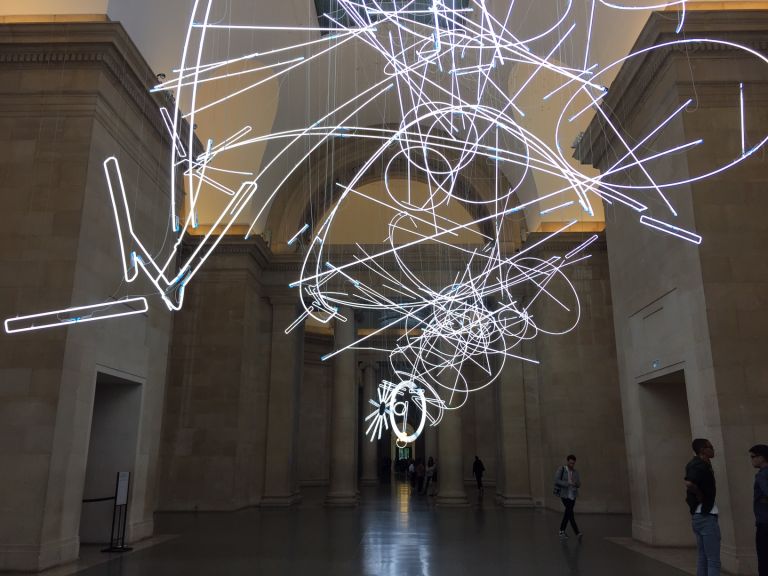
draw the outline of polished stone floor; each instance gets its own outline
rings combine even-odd
[[[364,489],[360,506],[355,509],[327,509],[322,504],[322,494],[308,494],[300,506],[292,510],[269,510],[251,509],[229,514],[157,514],[156,525],[158,532],[178,536],[76,573],[84,576],[225,575],[285,575],[328,576],[363,575],[400,576],[506,575],[567,576],[681,576],[685,573],[606,539],[630,536],[629,516],[585,515],[577,518],[585,535],[581,543],[574,537],[562,542],[557,537],[559,515],[550,511],[501,509],[494,506],[491,497],[466,509],[436,509],[426,497],[411,497],[407,485],[395,483],[392,487]]]

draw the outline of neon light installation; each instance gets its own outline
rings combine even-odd
[[[701,44],[729,47],[768,64],[761,53],[728,41],[684,37],[642,49],[612,62],[597,62],[593,48],[594,30],[607,12],[620,19],[622,11],[679,6],[677,32],[684,30],[686,0],[662,3],[589,0],[588,23],[580,25],[570,0],[545,28],[524,36],[510,31],[517,17],[515,1],[506,3],[506,14],[492,11],[483,0],[471,0],[462,8],[452,0],[337,0],[344,18],[324,17],[334,26],[269,26],[223,19],[224,0],[195,0],[176,75],[154,88],[174,94],[175,107],[160,110],[172,142],[169,226],[176,237],[169,255],[157,259],[137,235],[117,158],[108,158],[103,165],[114,214],[124,280],[129,283],[144,275],[169,311],[182,308],[185,289],[223,237],[246,213],[252,216],[246,237],[257,232],[273,200],[316,151],[337,139],[353,138],[371,145],[372,152],[349,179],[337,183],[339,198],[321,222],[301,222],[287,244],[304,252],[301,274],[292,284],[305,308],[286,333],[308,318],[324,323],[350,321],[339,314],[339,308],[386,312],[389,321],[326,358],[355,349],[378,349],[390,358],[396,381],[382,381],[365,420],[372,440],[391,427],[400,442],[410,442],[428,426],[438,425],[446,410],[461,408],[470,393],[494,383],[509,359],[537,362],[521,353],[521,343],[537,337],[562,335],[576,327],[581,311],[578,295],[566,272],[587,257],[586,249],[598,238],[594,235],[563,257],[538,258],[533,251],[579,222],[571,217],[558,230],[512,254],[501,241],[506,228],[528,208],[544,215],[577,208],[592,216],[596,201],[629,211],[646,228],[698,245],[703,239],[681,222],[667,191],[716,174],[748,158],[766,143],[767,135],[746,143],[744,96],[750,86],[740,82],[733,91],[741,113],[734,120],[742,139],[728,162],[678,180],[654,176],[659,161],[700,149],[702,141],[674,142],[659,150],[652,148],[656,137],[697,103],[687,100],[656,126],[645,126],[641,134],[627,134],[602,104],[611,76],[627,61],[658,50]],[[383,63],[381,78],[321,111],[305,126],[259,134],[248,123],[220,142],[208,141],[198,154],[193,131],[182,131],[183,122],[194,125],[202,111],[227,108],[231,100],[271,81],[308,73],[309,68],[350,47],[373,54]],[[354,196],[392,210],[388,237],[376,249],[361,246],[345,261],[335,261],[328,240],[343,202]],[[614,143],[615,161],[598,176],[588,175],[566,157],[560,144],[567,127],[593,111]],[[75,321],[107,319],[114,304],[145,301],[143,297],[6,320],[6,331],[71,325]],[[559,79],[543,99],[565,98],[553,133],[535,133],[525,126],[527,95],[542,74]],[[276,34],[298,41],[267,50],[231,54],[225,59],[208,59],[207,44],[234,34]],[[177,258],[186,233],[198,226],[197,209],[203,194],[225,195],[226,205],[191,255],[178,266]],[[455,254],[449,280],[436,284],[408,258],[409,251],[429,243]],[[463,175],[478,161],[493,167],[493,197],[476,198],[458,190]],[[223,161],[229,152],[267,145],[275,151],[258,170],[234,169]],[[392,188],[397,165],[406,167],[409,178],[426,183],[428,198],[416,201]],[[524,203],[518,194],[525,181],[540,174],[556,178],[559,184]],[[385,102],[396,102],[398,125],[361,123],[356,120]],[[365,194],[363,184],[370,167],[384,164],[385,201]],[[182,171],[190,202],[183,220],[173,194],[177,167]],[[552,326],[534,316],[532,305],[543,301],[569,320]],[[202,85],[223,85],[236,76],[243,86],[212,98],[204,99]],[[470,223],[448,219],[443,208],[456,202],[474,217]],[[563,58],[579,34],[587,39],[576,58]],[[401,332],[392,345],[381,348],[380,337],[397,327]],[[478,236],[476,245],[456,244],[459,233]],[[240,178],[240,186],[225,184],[223,176]],[[515,70],[516,86],[509,87],[509,69]],[[416,432],[405,432],[410,417]],[[482,378],[469,379],[469,367]],[[523,287],[530,298],[518,298]]]

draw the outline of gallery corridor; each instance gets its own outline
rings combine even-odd
[[[412,497],[408,485],[396,483],[391,486],[363,489],[358,508],[328,508],[323,505],[324,493],[308,491],[299,507],[291,509],[249,509],[233,513],[157,514],[157,532],[166,535],[158,544],[104,562],[97,551],[83,553],[86,565],[92,557],[97,564],[74,573],[73,568],[53,572],[89,576],[303,575],[456,576],[468,574],[538,576],[647,576],[681,576],[685,573],[609,540],[630,536],[629,515],[583,515],[578,518],[585,535],[581,542],[573,537],[561,542],[557,535],[559,515],[550,511],[523,509],[505,509],[495,506],[489,494],[481,505],[476,498],[470,507],[453,509],[436,508],[425,496]]]

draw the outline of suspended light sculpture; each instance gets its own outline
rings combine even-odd
[[[740,147],[728,162],[683,179],[665,181],[652,175],[656,162],[701,146],[704,141],[677,142],[654,151],[649,143],[696,103],[688,99],[660,123],[630,137],[602,105],[611,77],[625,61],[653,51],[702,43],[730,47],[768,64],[768,59],[752,49],[726,41],[684,37],[639,50],[613,62],[594,62],[593,33],[598,9],[616,11],[679,7],[677,33],[682,31],[686,13],[686,0],[649,5],[586,0],[589,16],[581,31],[570,0],[544,30],[523,38],[510,30],[515,18],[515,1],[506,2],[502,17],[488,7],[492,0],[337,0],[338,13],[321,15],[321,27],[271,26],[222,20],[219,0],[195,0],[177,74],[154,89],[174,93],[175,107],[160,109],[172,143],[169,225],[176,235],[173,250],[160,260],[136,234],[117,159],[106,159],[104,168],[112,201],[125,281],[131,283],[140,275],[149,279],[169,311],[182,308],[185,288],[241,215],[251,213],[250,236],[288,181],[320,147],[335,139],[353,138],[370,142],[374,149],[349,179],[338,183],[338,200],[321,222],[300,223],[287,245],[302,245],[305,251],[300,275],[290,286],[299,292],[304,311],[285,331],[289,332],[309,316],[322,323],[353,320],[340,315],[339,308],[386,312],[390,321],[326,357],[365,347],[383,350],[391,360],[394,381],[383,380],[364,420],[372,440],[391,427],[400,442],[411,442],[428,426],[438,425],[446,410],[460,408],[471,392],[495,382],[508,358],[537,363],[520,352],[521,343],[542,334],[559,336],[575,328],[581,314],[578,296],[566,273],[569,267],[586,259],[595,235],[563,256],[536,257],[534,251],[579,222],[571,217],[556,231],[515,252],[501,241],[506,227],[527,209],[548,215],[578,208],[592,216],[597,201],[636,213],[640,224],[698,245],[702,237],[675,222],[677,210],[664,192],[713,175],[744,160],[765,145],[768,135],[748,145],[745,122],[743,82],[733,93],[739,104]],[[318,113],[307,126],[259,134],[247,124],[220,142],[208,141],[201,153],[195,153],[195,135],[181,124],[195,125],[197,116],[208,109],[226,108],[232,99],[275,79],[304,72],[318,60],[354,44],[368,49],[383,61],[383,77],[350,98]],[[349,197],[361,197],[393,212],[385,242],[374,249],[360,245],[346,261],[335,261],[328,242],[340,208]],[[598,176],[586,174],[565,156],[559,144],[566,127],[593,111],[617,146],[615,161]],[[146,311],[146,297],[128,297],[121,301],[5,320],[6,332],[72,325],[85,309],[93,320]],[[217,34],[277,32],[305,32],[307,40],[266,51],[230,55],[225,59],[207,60],[206,43]],[[542,72],[560,79],[542,99],[565,98],[553,134],[537,134],[523,124],[526,113],[523,97]],[[198,207],[202,193],[226,195],[230,199],[192,254],[176,266],[184,235],[197,225]],[[408,251],[428,243],[441,247],[459,263],[442,284],[426,278],[406,256]],[[269,144],[278,150],[257,172],[234,170],[219,162],[230,151]],[[478,160],[494,167],[493,198],[470,197],[458,188],[462,178]],[[355,118],[393,95],[399,107],[399,125],[358,125]],[[538,173],[556,177],[562,185],[524,203],[518,196],[524,180]],[[221,97],[203,100],[199,87],[258,72],[259,78]],[[427,186],[428,198],[418,200],[391,187],[396,165]],[[385,165],[383,177],[388,196],[383,200],[365,194],[364,177],[376,163]],[[549,326],[533,315],[532,304],[544,302],[563,311],[568,319],[563,326]],[[177,166],[182,167],[190,202],[183,222],[179,221],[175,197]],[[564,64],[559,55],[579,31],[586,37],[582,55]],[[474,216],[470,223],[447,218],[443,208],[456,202]],[[378,338],[397,326],[403,331],[384,349]],[[516,87],[505,86],[500,71],[515,68]],[[459,233],[477,235],[479,245],[458,244]],[[226,184],[220,174],[240,177],[239,187]],[[479,382],[466,377],[470,365],[484,377]],[[266,174],[277,184],[260,191]],[[519,296],[524,286],[528,296],[524,303]],[[139,307],[111,312],[132,303]]]

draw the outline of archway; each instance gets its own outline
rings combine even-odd
[[[366,163],[380,148],[380,141],[351,134],[331,140],[327,146],[312,153],[306,160],[302,169],[296,171],[284,186],[285,191],[274,200],[265,224],[265,235],[269,238],[272,251],[278,253],[289,253],[297,250],[298,243],[288,244],[299,230],[306,229],[298,236],[309,239],[321,222],[324,214],[337,203],[343,193],[344,185],[354,181],[356,187],[388,179],[427,183],[423,172],[409,169],[409,162],[394,146],[387,150],[373,163],[366,167]],[[497,174],[493,165],[480,158],[474,158],[457,175],[451,193],[453,198],[460,202],[473,218],[481,220],[478,226],[481,233],[495,239],[497,232],[493,219],[482,220],[491,214],[486,204],[494,201],[498,190],[509,191],[512,187],[502,172]],[[524,226],[522,213],[505,218],[505,223],[501,230],[500,242],[512,251],[520,246]],[[445,170],[445,160],[427,149],[425,162],[433,171]],[[519,205],[517,197],[513,194],[509,200],[509,209]]]

